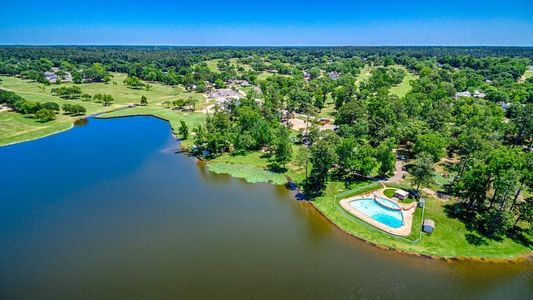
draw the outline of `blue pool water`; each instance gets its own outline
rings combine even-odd
[[[403,222],[403,217],[399,206],[395,203],[389,200],[382,198],[379,199],[380,201],[385,202],[392,207],[397,207],[398,210],[391,209],[380,204],[372,198],[365,198],[365,199],[350,201],[350,206],[360,211],[366,215],[381,223],[393,228],[400,228]]]

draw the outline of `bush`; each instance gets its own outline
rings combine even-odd
[[[47,102],[43,104],[42,103],[42,108],[43,108],[57,112],[60,110],[60,106],[57,103],[53,102]]]
[[[55,114],[53,110],[45,109],[47,108],[43,108],[41,109],[35,113],[34,118],[40,121],[41,122],[47,122],[55,119]]]
[[[81,115],[86,113],[86,111],[85,107],[82,106],[77,104],[70,104],[66,103],[68,104],[64,104],[62,108],[65,113],[75,115]]]

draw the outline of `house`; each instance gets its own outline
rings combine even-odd
[[[309,73],[306,71],[303,72],[304,76],[304,80],[309,81],[311,77],[310,73]]]
[[[469,91],[466,91],[462,92],[457,92],[455,95],[456,98],[463,97],[471,97],[472,95]]]
[[[475,90],[473,96],[477,98],[483,98],[487,95],[484,93],[480,92],[477,90]]]
[[[499,105],[501,105],[502,109],[507,110],[511,107],[512,103],[508,102],[503,102]]]
[[[406,191],[401,189],[397,189],[395,192],[394,197],[398,198],[398,199],[402,200],[406,199],[409,195],[409,192]]]
[[[432,233],[435,227],[435,222],[433,220],[429,219],[424,219],[422,227],[422,231],[428,233]]]
[[[233,79],[228,81],[229,84],[234,84],[239,85],[244,87],[252,85],[246,80],[243,80]]]
[[[337,80],[339,76],[339,73],[335,71],[332,71],[328,73],[328,76],[333,80]]]
[[[46,79],[47,80],[51,83],[55,83],[59,80],[62,82],[71,82],[72,80],[72,76],[70,72],[65,72],[65,74],[64,76],[60,76],[54,72],[47,71],[43,73],[43,74]]]

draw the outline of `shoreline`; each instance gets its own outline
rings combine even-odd
[[[422,252],[418,252],[403,250],[382,245],[360,237],[354,233],[344,229],[329,217],[315,205],[313,201],[308,200],[304,200],[311,204],[313,208],[329,222],[342,232],[347,235],[358,240],[379,248],[400,254],[414,256],[422,258],[440,260],[449,262],[458,261],[492,263],[513,263],[528,264],[533,262],[533,251],[515,256],[511,258],[489,258],[473,256],[453,256],[449,257],[426,254]],[[133,117],[153,117],[166,122],[169,126],[172,135],[178,142],[178,146],[180,150],[183,150],[181,140],[176,136],[169,120],[162,118],[162,117],[149,114],[141,114],[121,116],[101,117],[99,116],[101,115],[119,110],[127,109],[129,107],[121,107],[108,111],[95,114],[74,120],[74,121],[86,118],[107,119],[111,119]],[[12,143],[0,146],[1,147],[27,142],[61,133],[71,129],[75,127],[73,121],[70,127],[64,130],[59,131],[43,136],[27,140]],[[286,185],[284,185],[287,190],[295,193],[294,197],[296,197],[296,191],[300,190],[298,185],[292,181],[287,176],[288,182],[294,186],[293,190]],[[188,150],[180,151],[180,154],[188,154]],[[188,155],[189,157],[193,157],[198,160],[201,160],[193,155]],[[228,174],[223,174],[234,178],[236,178]],[[268,181],[267,184],[276,185]]]
[[[311,201],[307,201],[315,210],[336,228],[351,238],[353,238],[384,250],[387,250],[399,254],[413,256],[421,258],[439,260],[449,262],[458,261],[492,263],[515,263],[526,264],[533,263],[533,251],[510,258],[488,258],[472,256],[452,256],[448,257],[425,254],[421,252],[418,252],[403,250],[396,248],[389,247],[376,243],[360,237],[353,233],[344,229],[331,219],[324,213]]]
[[[85,119],[91,118],[93,117],[98,118],[99,115],[109,113],[120,110],[127,109],[128,107],[121,106],[108,111],[97,113],[91,114],[91,115],[76,117],[77,118],[71,120],[70,125],[69,127],[61,130],[57,131],[41,136],[27,139],[19,141],[12,142],[5,144],[1,144],[0,147],[5,147],[15,145],[21,143],[28,142],[47,137],[67,131],[75,127],[75,123],[80,120]]]

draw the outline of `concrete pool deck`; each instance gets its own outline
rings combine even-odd
[[[411,230],[413,221],[413,216],[415,212],[416,208],[416,201],[408,204],[404,204],[384,196],[383,191],[385,189],[382,189],[369,194],[359,195],[343,199],[339,202],[341,207],[353,215],[374,226],[388,233],[399,236],[407,236],[411,234]],[[403,224],[398,228],[393,228],[373,219],[373,218],[354,208],[350,204],[352,201],[364,199],[373,198],[374,196],[381,197],[385,198],[398,204],[401,208],[401,213],[403,217]]]

